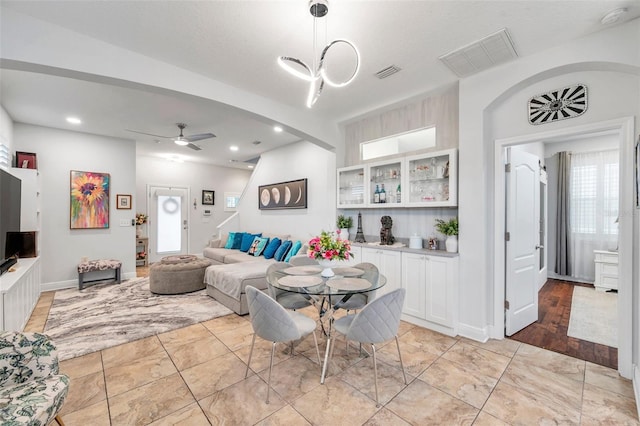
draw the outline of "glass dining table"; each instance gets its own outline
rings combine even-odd
[[[368,267],[357,267],[345,266],[332,268],[335,275],[331,277],[324,277],[320,274],[323,268],[318,265],[288,266],[283,266],[283,268],[270,270],[267,275],[267,282],[276,289],[305,295],[318,310],[319,323],[327,339],[327,343],[321,377],[321,383],[324,383],[328,360],[331,335],[331,325],[334,312],[342,306],[353,296],[359,294],[369,293],[381,288],[386,284],[386,277],[380,273],[374,266]]]

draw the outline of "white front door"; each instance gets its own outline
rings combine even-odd
[[[188,254],[188,188],[157,186],[148,186],[149,208],[149,262],[158,262],[163,256],[184,254]]]
[[[510,165],[506,174],[506,204],[507,208],[506,217],[506,223],[508,236],[506,244],[506,294],[505,313],[506,335],[510,336],[538,320],[539,234],[539,210],[540,174],[539,159],[535,156],[526,152],[511,148],[507,148],[507,161]]]

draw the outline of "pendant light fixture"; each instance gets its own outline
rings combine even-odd
[[[278,64],[286,71],[294,76],[310,83],[306,102],[306,106],[310,108],[315,104],[323,89],[325,83],[329,86],[338,88],[343,87],[351,83],[355,78],[358,73],[360,66],[360,55],[355,45],[349,41],[344,39],[337,39],[327,44],[321,52],[319,60],[316,65],[317,51],[317,21],[328,14],[328,0],[309,0],[309,13],[314,17],[313,34],[313,63],[311,67],[299,59],[287,56],[280,56],[277,60]],[[325,64],[325,58],[330,48],[339,44],[343,44],[351,48],[355,54],[355,67],[351,76],[346,80],[342,82],[335,82],[328,75]]]

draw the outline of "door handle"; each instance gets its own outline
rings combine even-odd
[[[540,249],[545,247],[542,245],[537,245],[536,244],[535,249]]]

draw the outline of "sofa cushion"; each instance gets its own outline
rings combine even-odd
[[[233,253],[238,253],[238,251],[229,249],[221,248],[204,248],[203,251],[203,256],[207,258],[211,259],[219,263],[223,263],[226,256]]]
[[[285,240],[276,251],[274,255],[274,259],[277,261],[283,261],[285,258],[293,243],[289,240]]]
[[[240,249],[240,251],[245,252],[247,252],[251,246],[255,238],[256,237],[260,237],[263,235],[260,233],[258,234],[244,233],[241,244]]]
[[[239,250],[241,246],[243,238],[245,234],[246,233],[240,232],[236,232],[234,236],[233,245],[232,243],[231,249]]]
[[[269,237],[256,237],[259,241],[255,250],[254,251],[253,255],[256,257],[261,256],[267,245],[269,241]]]
[[[257,257],[252,255],[248,256],[247,253],[242,252],[238,251],[232,251],[231,253],[225,256],[223,264],[241,263],[244,262],[260,262],[267,259],[261,256]]]
[[[281,243],[281,239],[277,237],[275,237],[271,239],[271,240],[264,249],[263,254],[266,259],[270,259],[274,257],[276,250],[280,247]]]
[[[224,246],[225,249],[232,249],[233,246],[236,233],[237,232],[231,232],[228,234],[228,238],[225,245]]]
[[[291,250],[287,253],[287,254],[284,260],[286,262],[288,262],[292,256],[296,255],[302,246],[301,240],[300,242],[299,240],[292,244]]]

